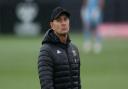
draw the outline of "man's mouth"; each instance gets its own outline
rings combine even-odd
[[[64,31],[68,29],[65,27],[61,29]]]

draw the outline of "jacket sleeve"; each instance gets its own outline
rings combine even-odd
[[[38,67],[39,77],[40,81],[41,89],[54,89],[54,87],[53,84],[54,86],[53,79],[53,62],[49,54],[51,54],[46,50],[41,50],[40,53],[38,63]]]
[[[80,75],[80,71],[81,61],[79,64],[79,89],[81,89],[81,80]],[[73,45],[77,52],[78,58],[80,61],[79,49],[74,45]]]
[[[79,59],[79,82],[78,80],[79,84],[79,89],[81,89],[81,84],[80,71],[80,65],[81,67],[80,59],[79,50],[75,45],[71,44],[72,47],[76,50],[78,59]]]
[[[80,70],[81,62],[79,65],[79,89],[81,89],[81,81],[80,74]],[[76,47],[77,52],[79,60],[80,60],[80,57],[78,48]]]

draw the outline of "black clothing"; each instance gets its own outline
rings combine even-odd
[[[42,43],[42,48],[41,46],[40,53],[38,63],[39,79],[40,79],[41,89],[81,89],[80,80],[80,61],[78,49],[73,45],[68,36],[67,43],[65,44],[61,43],[58,37],[54,34],[53,29],[52,31],[51,29],[46,32],[44,39]]]

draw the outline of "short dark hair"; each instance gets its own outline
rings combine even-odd
[[[57,18],[62,15],[66,15],[69,19],[70,17],[70,13],[65,9],[61,7],[56,7],[53,11],[51,15],[50,22],[51,22]]]

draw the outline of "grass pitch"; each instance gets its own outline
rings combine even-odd
[[[85,53],[83,48],[82,47],[83,38],[81,34],[71,34],[71,38],[72,40],[77,46],[79,48],[81,60],[81,79],[82,89],[128,89],[128,84],[127,86],[128,80],[128,40],[126,39],[111,39],[103,40],[103,49],[101,53],[99,54],[95,54],[92,52],[88,54]],[[21,38],[14,36],[10,36],[5,35],[7,36],[0,36],[0,89],[40,89],[40,86],[38,77],[37,66],[38,56],[39,50],[41,46],[42,37],[30,38]]]

